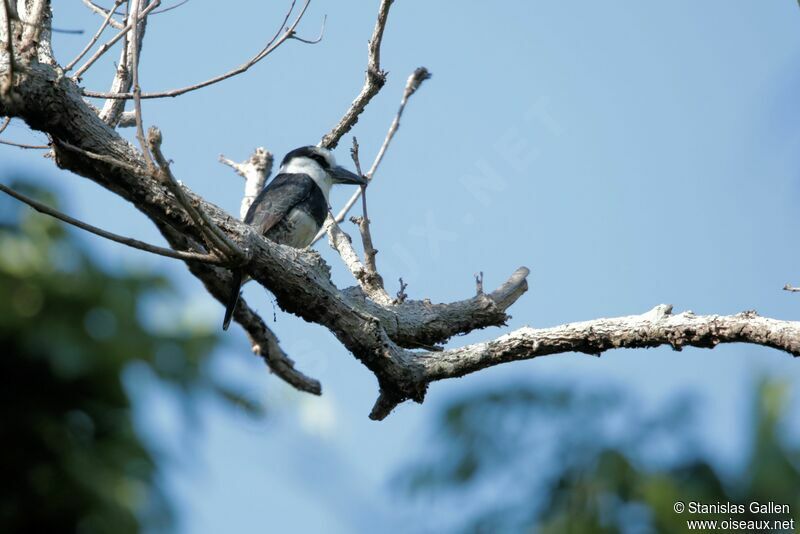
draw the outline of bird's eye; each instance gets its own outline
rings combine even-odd
[[[309,156],[309,157],[317,162],[324,169],[329,167],[329,165],[326,159],[322,156],[317,154],[314,154]]]

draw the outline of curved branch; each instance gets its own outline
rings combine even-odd
[[[135,239],[122,236],[107,231],[69,216],[57,210],[24,195],[0,183],[0,191],[30,206],[38,212],[48,215],[93,234],[130,247],[166,257],[191,261],[198,261],[206,263],[218,264],[222,262],[217,256],[211,254],[170,249],[149,244]]]
[[[322,390],[319,381],[305,375],[294,368],[294,363],[283,351],[276,336],[256,312],[251,309],[241,297],[234,313],[234,318],[246,331],[254,353],[262,358],[273,373],[296,389],[319,396]],[[187,261],[187,267],[204,285],[211,295],[225,305],[229,296],[229,271],[204,264]],[[160,225],[159,228],[166,239],[174,248],[188,248],[197,244],[170,226]]]
[[[4,140],[0,139],[0,144],[10,146],[12,146],[23,149],[28,149],[37,150],[48,149],[51,147],[48,145],[33,145]]]
[[[114,15],[114,10],[107,10],[95,4],[90,0],[82,0],[85,5],[93,12],[104,17],[108,16],[109,14]],[[124,24],[121,22],[111,18],[109,24],[113,27],[119,30],[124,29]]]
[[[417,354],[407,365],[414,370],[414,382],[405,385],[407,391],[403,394],[396,391],[381,393],[369,417],[382,420],[399,404],[434,381],[458,377],[498,364],[550,355],[578,352],[598,356],[607,350],[619,348],[650,348],[668,344],[679,351],[686,346],[711,349],[722,343],[747,343],[764,346],[784,351],[795,357],[800,356],[800,321],[784,321],[761,317],[753,311],[727,316],[712,315],[698,316],[689,311],[672,316],[672,305],[659,305],[645,314],[613,318],[605,318],[541,329],[525,327],[493,340],[444,351],[437,354]]]
[[[306,0],[300,12],[289,28],[282,33],[278,39],[278,33],[269,41],[265,47],[249,60],[240,66],[225,73],[192,85],[167,91],[143,93],[138,96],[142,99],[148,99],[174,97],[215,84],[247,71],[254,65],[270,54],[288,39],[294,38],[295,30],[305,13],[311,0]],[[134,99],[134,93],[128,92],[114,92],[108,93],[85,90],[81,93],[86,97],[121,100]],[[293,9],[295,3],[294,0],[281,26],[283,28]]]
[[[158,178],[164,183],[180,204],[203,236],[206,244],[212,251],[218,251],[220,255],[229,261],[237,261],[245,257],[245,253],[223,232],[217,226],[209,217],[200,205],[191,202],[182,187],[175,178],[170,168],[170,163],[163,154],[161,150],[162,134],[156,127],[150,127],[148,134],[148,144],[159,167]]]
[[[669,344],[676,351],[684,347],[713,348],[722,343],[749,343],[781,350],[796,357],[800,355],[800,321],[784,321],[761,317],[753,310],[730,316],[709,315],[699,316],[689,311],[673,315],[671,305],[660,305],[641,315],[594,320],[541,329],[523,328],[489,342],[470,345],[442,353],[437,359],[435,366],[422,363],[426,369],[426,378],[432,381],[463,375],[496,364],[548,355],[573,352],[597,355],[614,348],[650,348]]]

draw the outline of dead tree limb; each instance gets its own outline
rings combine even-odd
[[[341,289],[332,282],[329,267],[315,251],[282,246],[254,234],[249,227],[178,182],[160,148],[160,136],[153,130],[147,142],[158,168],[149,169],[144,155],[127,141],[85,101],[76,80],[64,76],[49,52],[50,5],[46,0],[23,2],[22,20],[41,20],[38,36],[26,42],[35,50],[21,50],[26,41],[12,41],[12,53],[0,54],[0,79],[8,79],[13,58],[20,63],[11,86],[0,98],[0,115],[22,119],[32,128],[50,136],[56,165],[91,180],[128,201],[153,222],[174,250],[220,251],[228,260],[239,261],[247,274],[273,294],[281,309],[328,329],[376,378],[380,392],[370,417],[381,419],[403,400],[423,402],[429,383],[467,374],[493,365],[545,355],[575,352],[598,354],[613,348],[640,348],[667,345],[677,349],[688,346],[710,348],[723,343],[749,343],[774,348],[795,356],[800,355],[800,322],[761,318],[752,311],[730,316],[696,316],[688,312],[672,316],[670,306],[659,306],[642,315],[590,321],[542,329],[524,328],[483,343],[442,350],[441,345],[457,335],[492,326],[503,326],[508,318],[506,311],[527,289],[528,268],[521,267],[493,292],[482,289],[469,299],[439,304],[402,297],[387,303],[371,297],[363,285]],[[320,393],[320,383],[298,372],[262,319],[242,302],[234,318],[245,329],[255,350],[278,376],[300,390]],[[382,83],[378,51],[392,1],[382,0],[371,44],[366,85],[340,122],[322,141],[332,147],[353,124]],[[227,268],[185,259],[189,271],[221,302],[228,297],[230,274]]]

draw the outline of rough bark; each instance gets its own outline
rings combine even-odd
[[[502,286],[488,294],[480,286],[475,297],[452,303],[440,304],[403,298],[392,301],[367,283],[341,290],[332,283],[328,266],[314,250],[300,250],[278,245],[256,235],[239,220],[180,185],[189,202],[243,250],[243,258],[230,258],[229,268],[239,261],[251,277],[273,293],[281,309],[329,329],[338,340],[376,376],[381,392],[370,417],[381,420],[399,403],[410,398],[421,403],[430,382],[467,374],[500,363],[568,352],[601,353],[612,348],[643,348],[668,344],[678,350],[685,346],[712,348],[720,343],[746,342],[775,348],[797,356],[800,352],[800,323],[762,318],[751,311],[732,316],[696,316],[688,312],[671,316],[671,307],[662,305],[643,315],[589,321],[545,329],[524,328],[491,341],[447,350],[437,347],[457,335],[492,326],[505,325],[506,311],[527,289],[528,270],[520,266]],[[36,53],[15,48],[12,54],[0,52],[0,79],[10,82],[0,97],[0,115],[21,118],[33,129],[47,133],[50,138],[57,166],[92,180],[130,202],[156,225],[174,250],[209,252],[202,229],[196,226],[181,201],[147,164],[141,152],[117,134],[112,125],[118,122],[121,107],[101,112],[84,100],[85,91],[54,62],[49,52],[48,31],[26,33]],[[276,374],[298,389],[319,394],[322,388],[317,381],[298,372],[262,319],[242,301],[234,318],[247,332],[255,350]],[[340,123],[324,138],[323,145],[334,146],[342,135],[351,128],[371,97],[380,89],[384,75],[376,58],[391,1],[383,0],[370,48],[370,59],[365,87]],[[230,274],[227,268],[187,259],[188,270],[223,304],[228,295]],[[269,172],[255,166],[242,174],[258,181]],[[345,251],[343,258],[357,277],[358,260]],[[31,14],[46,24],[50,16],[49,2],[42,11]],[[11,33],[23,33],[22,26],[15,22]]]

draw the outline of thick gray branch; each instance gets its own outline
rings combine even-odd
[[[503,324],[506,318],[505,311],[483,295],[447,306],[410,301],[385,309],[363,297],[357,289],[341,291],[331,283],[328,267],[315,252],[288,248],[252,236],[249,228],[217,207],[197,197],[184,187],[184,191],[190,202],[209,215],[213,223],[235,241],[251,249],[254,259],[246,268],[251,276],[275,294],[278,303],[283,309],[329,328],[345,346],[374,372],[385,387],[408,390],[392,384],[409,382],[404,364],[412,355],[401,346],[415,347],[443,342],[453,335],[476,328]],[[99,118],[83,100],[75,83],[47,66],[32,64],[19,82],[19,90],[26,98],[0,101],[0,113],[21,117],[32,127],[49,133],[55,139],[56,159],[59,165],[91,179],[128,200],[149,217],[163,231],[177,232],[199,243],[203,243],[203,233],[193,222],[165,184],[149,175],[140,153]],[[223,277],[218,270],[207,269],[196,274],[208,286],[219,283],[220,276],[227,284],[227,272]],[[71,149],[61,148],[65,144],[78,147],[86,153]],[[66,110],[58,115],[46,111],[54,108]]]
[[[541,356],[578,352],[598,356],[607,350],[619,348],[650,348],[668,344],[678,351],[684,347],[713,348],[722,343],[747,343],[764,346],[784,351],[796,357],[800,355],[800,322],[775,320],[758,316],[756,312],[750,311],[730,316],[709,315],[698,316],[689,311],[673,316],[671,305],[659,305],[645,314],[613,318],[605,318],[541,329],[525,327],[488,342],[473,344],[437,353],[416,354],[408,365],[416,370],[418,382],[408,392],[418,391],[434,381],[463,376],[491,366],[513,361],[532,359]],[[369,417],[382,420],[398,404],[412,395],[382,393]]]
[[[787,352],[794,356],[800,356],[800,321],[783,321],[761,317],[753,310],[730,316],[708,315],[700,316],[688,311],[672,316],[670,305],[659,305],[649,312],[639,315],[594,320],[541,329],[525,327],[486,343],[475,344],[443,352],[434,360],[423,358],[419,360],[425,369],[426,378],[437,380],[458,376],[504,362],[527,359],[548,355],[575,352],[597,355],[614,348],[649,348],[668,344],[678,351],[685,347],[713,348],[722,343],[748,343],[770,347]]]
[[[751,312],[729,317],[682,315],[671,316],[668,307],[659,307],[644,315],[577,323],[548,329],[522,329],[492,341],[456,349],[419,351],[412,348],[431,347],[461,333],[505,323],[505,311],[526,291],[528,270],[520,267],[500,288],[488,294],[481,291],[470,299],[448,304],[404,300],[394,304],[375,303],[359,287],[340,290],[331,282],[329,267],[316,252],[281,246],[253,234],[249,227],[180,185],[180,191],[157,179],[147,167],[141,154],[100,118],[82,98],[78,85],[49,64],[37,62],[34,57],[18,72],[10,95],[0,95],[0,116],[20,117],[52,138],[57,165],[88,178],[124,198],[153,221],[175,250],[202,250],[205,234],[184,208],[187,204],[206,214],[216,230],[247,252],[246,272],[272,293],[282,309],[325,327],[376,376],[381,393],[370,417],[381,419],[403,400],[423,401],[429,382],[462,375],[504,362],[566,352],[600,353],[614,347],[651,347],[660,345],[712,347],[719,343],[748,342],[800,355],[800,323],[761,318]],[[256,350],[282,379],[306,391],[319,392],[319,384],[295,370],[262,320],[246,306],[241,306],[235,319],[246,328]],[[187,260],[188,267],[217,300],[227,299],[230,278],[228,270]],[[8,73],[8,60],[0,54],[0,78]]]

